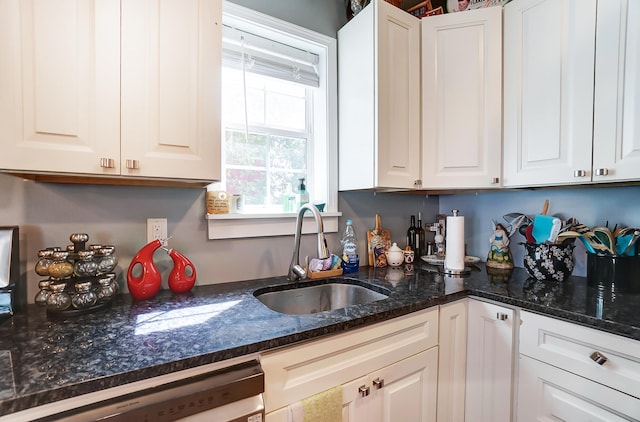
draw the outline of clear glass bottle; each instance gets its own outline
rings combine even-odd
[[[116,294],[116,290],[113,285],[112,278],[110,277],[102,277],[97,280],[99,285],[96,291],[96,297],[97,303],[103,303],[111,301]]]
[[[51,281],[49,280],[41,280],[38,285],[40,290],[39,290],[34,299],[35,304],[41,306],[46,306],[48,297],[51,295],[51,287],[50,289]]]
[[[96,303],[97,299],[96,294],[92,290],[92,285],[91,281],[86,281],[84,282],[79,282],[75,284],[76,294],[73,296],[72,301],[73,306],[77,309],[84,309],[88,308],[92,306]]]
[[[48,269],[49,275],[54,278],[59,279],[67,277],[72,275],[74,270],[73,265],[68,259],[69,253],[68,251],[54,251],[52,256],[53,260]]]
[[[95,252],[91,250],[83,250],[78,252],[78,259],[74,265],[74,272],[78,277],[90,276],[95,275],[98,267],[98,264],[94,258]]]
[[[54,251],[50,249],[45,249],[38,252],[38,261],[36,262],[35,269],[36,274],[43,276],[49,276],[49,267],[53,261],[52,256]]]
[[[70,295],[64,291],[66,287],[66,283],[61,283],[55,284],[53,283],[50,285],[51,293],[47,299],[47,309],[54,311],[62,311],[67,309],[71,306],[72,302]]]
[[[101,274],[108,273],[114,270],[118,262],[117,257],[115,254],[115,246],[107,245],[98,250],[97,258],[98,262],[97,273]]]
[[[342,245],[342,261],[341,265],[344,273],[357,272],[359,268],[359,257],[357,245],[357,240],[352,220],[347,220],[345,230],[341,241]]]

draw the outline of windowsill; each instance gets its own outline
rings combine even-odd
[[[249,214],[245,213],[237,213],[233,214],[206,214],[209,240],[241,238],[281,236],[291,236],[295,233],[296,225],[296,213]],[[338,218],[343,214],[340,212],[321,212],[324,233],[333,233],[338,232]],[[316,233],[316,226],[313,217],[310,213],[306,213],[303,220],[302,234]]]

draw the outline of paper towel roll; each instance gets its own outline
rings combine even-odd
[[[446,238],[445,261],[444,266],[445,270],[456,271],[463,271],[465,266],[465,252],[464,229],[464,216],[458,216],[457,211],[454,211],[454,216],[446,216]]]

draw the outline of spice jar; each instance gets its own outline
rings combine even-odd
[[[95,275],[97,270],[98,264],[94,258],[95,252],[91,250],[82,250],[78,252],[78,259],[74,265],[74,273],[79,277]]]
[[[71,306],[72,302],[71,298],[68,293],[63,290],[66,288],[66,283],[53,284],[53,282],[50,286],[51,292],[47,299],[47,309],[54,311],[62,311],[67,309]]]
[[[34,299],[35,304],[41,306],[46,306],[48,297],[51,295],[51,287],[50,289],[51,281],[49,280],[41,280],[38,285],[40,290],[39,290]]]
[[[52,261],[53,250],[49,249],[45,249],[38,252],[38,261],[36,262],[35,269],[36,274],[43,276],[49,276],[49,267],[53,260]]]
[[[79,282],[75,284],[76,295],[73,296],[72,301],[73,306],[78,309],[84,309],[88,308],[92,306],[96,303],[97,298],[95,293],[91,290],[92,286],[91,281],[86,281],[84,282]]]
[[[101,274],[108,273],[113,271],[118,262],[117,258],[115,254],[115,246],[106,245],[98,250],[98,264],[97,273]]]
[[[59,279],[72,275],[74,270],[73,265],[70,261],[67,260],[69,252],[65,251],[54,251],[52,256],[54,261],[49,265],[48,270],[49,275],[54,278]]]
[[[112,278],[110,277],[102,277],[98,279],[99,286],[96,291],[96,299],[98,303],[102,303],[110,301],[116,293],[116,290],[113,285]]]

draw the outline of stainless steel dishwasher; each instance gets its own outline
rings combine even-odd
[[[264,373],[256,360],[206,373],[102,401],[86,406],[38,419],[42,421],[125,421],[148,422],[184,421],[262,422],[264,418],[264,404],[262,395],[264,391]]]

